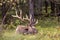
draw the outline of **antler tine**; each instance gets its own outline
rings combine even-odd
[[[22,10],[18,10],[20,11],[20,17],[22,17]]]
[[[35,18],[34,21],[32,24],[32,25],[36,25],[38,23],[38,19],[36,20]]]
[[[16,15],[12,15],[12,17],[15,17],[21,19],[21,15],[20,18],[17,13],[17,11],[15,11],[16,13]]]
[[[27,13],[26,16],[26,20],[27,18],[30,22],[30,18],[29,20]]]
[[[16,15],[11,15],[14,17],[18,17],[17,11],[16,10]]]
[[[28,18],[27,13],[26,15],[27,20]]]
[[[18,16],[17,11],[16,12],[16,16]]]
[[[26,18],[23,17],[24,20],[26,20],[30,21],[30,19],[29,19],[27,14],[26,13]]]
[[[38,18],[36,22],[35,24],[39,23],[38,22]]]

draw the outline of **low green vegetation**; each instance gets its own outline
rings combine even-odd
[[[36,27],[38,31],[38,33],[34,35],[29,34],[29,35],[16,34],[15,32],[15,28],[14,30],[10,29],[11,30],[5,30],[3,34],[2,33],[2,37],[0,37],[0,40],[60,40],[60,28],[58,24],[57,20],[52,21],[54,20],[50,21],[52,20],[40,20],[38,24],[37,23]]]
[[[28,35],[16,34],[14,30],[9,31],[5,31],[1,39],[0,40],[2,39],[3,40],[60,40],[60,28],[57,28],[57,25],[54,29],[54,27],[48,27],[44,28],[40,26],[37,26],[38,32],[37,34],[33,35]]]

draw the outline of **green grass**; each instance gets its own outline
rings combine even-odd
[[[10,30],[4,31],[4,32],[0,38],[0,40],[60,40],[60,28],[58,24],[57,19],[53,19],[55,20],[47,18],[45,20],[43,17],[43,20],[39,20],[39,22],[36,26],[36,27],[38,31],[38,33],[34,35],[27,35],[17,34],[16,35],[15,30]]]
[[[53,27],[48,27],[44,28],[40,26],[37,26],[38,32],[37,34],[33,35],[25,35],[19,34],[15,34],[15,31],[11,30],[13,31],[5,31],[1,39],[0,40],[60,40],[60,28],[56,28],[59,26]]]

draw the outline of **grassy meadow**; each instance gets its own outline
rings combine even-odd
[[[15,31],[11,30],[9,31],[5,31],[3,34],[2,38],[0,40],[60,40],[60,28],[56,27],[58,28],[51,27],[43,28],[39,26],[38,28],[37,26],[38,32],[38,33],[34,35],[29,35],[31,34],[28,35],[16,34]]]
[[[38,21],[41,22],[37,24],[36,27],[38,31],[38,33],[34,35],[29,34],[29,35],[16,34],[15,32],[15,28],[14,30],[5,30],[2,35],[1,37],[0,35],[0,40],[60,40],[60,28],[57,21],[55,20],[56,21],[51,20],[53,21],[49,20],[42,20]]]

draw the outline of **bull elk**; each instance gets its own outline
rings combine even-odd
[[[37,32],[37,30],[36,29],[29,26],[18,25],[16,29],[16,33],[27,34],[36,34]]]
[[[16,29],[16,33],[27,34],[36,34],[37,33],[37,29],[33,26],[38,23],[38,19],[36,22],[34,19],[34,23],[30,24],[30,20],[26,14],[26,18],[22,17],[22,10],[20,10],[20,15],[19,17],[16,10],[16,15],[12,15],[12,16],[17,18],[23,21],[25,20],[29,21],[28,25],[24,26],[25,25],[18,25]],[[32,25],[32,26],[31,27],[31,25]]]

